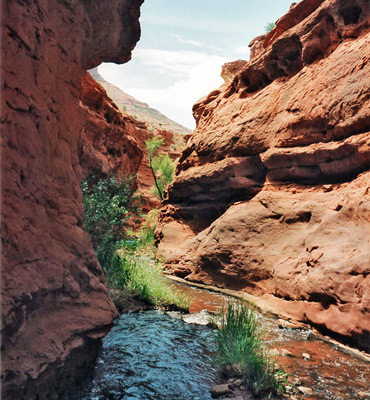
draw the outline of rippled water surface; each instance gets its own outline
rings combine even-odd
[[[95,368],[93,380],[86,384],[85,389],[67,400],[211,400],[209,389],[217,382],[217,375],[212,366],[210,355],[215,348],[214,341],[215,331],[206,327],[186,323],[179,318],[179,314],[154,311],[124,314],[116,321],[112,330],[103,340],[103,346]],[[301,394],[295,398],[317,400],[350,400],[361,399],[370,400],[370,364],[344,353],[321,339],[308,329],[279,329],[277,319],[262,317],[268,331],[268,339],[272,348],[277,352],[276,360],[291,376],[290,381],[299,380],[296,386],[302,386],[313,389],[313,396],[305,396]],[[227,301],[226,296],[178,284],[177,288],[189,295],[192,300],[191,312],[196,313],[204,309],[211,311],[220,310]],[[304,352],[308,354],[309,358],[303,357]]]
[[[123,314],[116,322],[110,333],[104,338],[102,351],[97,361],[93,379],[81,393],[77,393],[73,396],[73,400],[101,400],[105,399],[124,400],[206,400],[211,399],[210,390],[216,379],[216,375],[211,363],[210,352],[214,350],[213,339],[214,332],[209,328],[185,323],[180,319],[159,311],[149,311],[141,313],[133,313]]]
[[[261,317],[269,333],[267,338],[271,347],[279,353],[273,357],[291,376],[291,381],[299,379],[297,386],[304,386],[312,389],[314,394],[310,396],[299,395],[299,399],[324,400],[355,400],[359,399],[370,400],[370,364],[350,355],[345,353],[334,345],[328,343],[309,329],[280,329],[276,318]],[[191,311],[197,312],[201,309],[207,309],[211,311],[220,311],[227,300],[223,295],[182,285],[177,283],[176,287],[193,298]],[[303,357],[304,353],[309,355],[309,360]],[[282,356],[285,351],[290,356]]]

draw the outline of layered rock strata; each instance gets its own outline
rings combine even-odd
[[[131,52],[140,35],[139,17],[142,0],[118,0],[109,2],[68,0],[64,1],[39,0],[30,2],[4,0],[1,4],[1,34],[2,40],[1,73],[2,173],[2,292],[2,399],[54,399],[65,389],[69,381],[94,358],[99,340],[108,330],[117,313],[108,295],[104,277],[88,238],[82,227],[82,198],[80,185],[83,174],[88,172],[105,173],[118,162],[117,170],[130,172],[138,170],[142,154],[125,128],[126,124],[108,101],[98,106],[106,109],[103,114],[96,111],[93,96],[86,105],[86,93],[92,89],[84,70],[94,67],[103,61],[125,62],[130,59]]]
[[[181,157],[176,179],[170,188],[166,206],[162,211],[162,222],[157,234],[160,255],[167,257],[167,265],[176,274],[187,279],[239,289],[260,296],[284,317],[304,321],[370,352],[370,56],[370,3],[366,0],[301,0],[280,19],[271,33],[252,42],[259,43],[250,61],[232,80],[197,103],[193,109],[198,127]]]

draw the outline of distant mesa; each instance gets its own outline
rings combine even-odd
[[[98,72],[98,68],[94,68],[88,71],[93,78],[103,86],[111,98],[119,108],[136,119],[145,122],[149,129],[156,129],[167,130],[176,133],[187,135],[191,133],[192,131],[170,119],[157,110],[152,108],[147,104],[136,99],[116,86],[106,81]]]

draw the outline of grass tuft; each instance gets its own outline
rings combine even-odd
[[[226,309],[224,309],[222,314],[217,339],[218,349],[215,361],[220,369],[221,373],[227,376],[239,376],[243,378],[246,387],[252,391],[255,395],[260,395],[264,393],[275,393],[278,386],[275,376],[275,363],[268,357],[267,347],[264,340],[264,333],[255,311],[253,307],[245,303],[233,302],[229,302]]]
[[[117,287],[124,288],[137,294],[145,301],[149,304],[158,307],[174,308],[179,310],[188,311],[189,307],[189,301],[187,297],[178,293],[167,280],[163,275],[160,264],[149,257],[139,252],[130,251],[126,248],[117,250],[112,260],[111,270],[115,272],[111,279],[111,284]]]

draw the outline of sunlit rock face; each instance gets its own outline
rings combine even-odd
[[[279,21],[273,31],[252,41],[253,57],[232,80],[197,103],[193,108],[198,127],[182,155],[174,183],[170,188],[166,206],[162,210],[162,222],[157,234],[160,255],[167,257],[167,265],[178,275],[187,279],[240,289],[261,296],[280,314],[310,323],[370,352],[370,62],[370,3],[366,0],[343,1],[339,0],[301,0]]]
[[[52,0],[18,1],[3,0],[1,4],[1,29],[2,45],[1,64],[2,182],[2,328],[2,399],[53,399],[72,377],[95,357],[97,340],[106,333],[117,313],[108,295],[104,277],[82,225],[82,199],[80,185],[83,174],[92,171],[104,174],[114,164],[116,169],[131,172],[138,170],[142,155],[135,142],[125,131],[124,124],[110,104],[106,105],[107,115],[85,94],[92,89],[85,71],[104,61],[125,62],[130,59],[131,52],[140,35],[139,16],[142,0],[84,1],[71,0],[61,1]],[[100,123],[105,135],[97,127]],[[117,136],[122,141],[115,145]],[[114,150],[122,152],[121,158]]]

